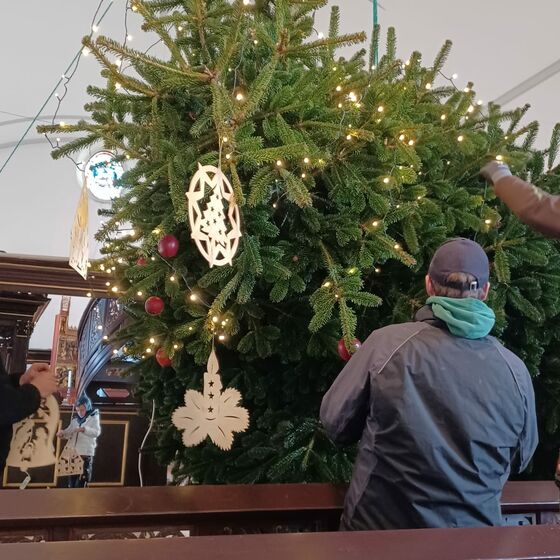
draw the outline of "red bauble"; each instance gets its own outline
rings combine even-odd
[[[348,351],[342,337],[338,342],[338,353],[341,358],[345,361],[349,361],[352,356]],[[356,350],[361,347],[361,343],[358,339],[354,339],[352,343]]]
[[[156,296],[150,296],[145,302],[145,308],[146,312],[152,315],[157,315],[161,314],[165,306],[164,301],[160,297]]]
[[[177,255],[179,248],[179,241],[174,235],[168,234],[161,238],[158,244],[158,251],[161,256],[165,258],[169,258],[174,257]]]
[[[172,361],[168,356],[163,348],[159,348],[156,353],[156,360],[161,367],[168,367],[172,365]]]
[[[144,266],[146,263],[147,262],[145,258],[143,257],[139,257],[136,263],[139,266]]]

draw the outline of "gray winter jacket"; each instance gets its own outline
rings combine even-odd
[[[321,409],[321,420],[330,437],[339,444],[359,443],[359,450],[350,487],[346,499],[341,528],[347,530],[466,527],[501,525],[500,500],[502,489],[511,470],[520,471],[526,468],[538,443],[534,396],[530,375],[522,361],[492,337],[470,340],[452,335],[444,323],[434,317],[430,307],[423,307],[416,316],[415,322],[390,326],[373,332],[358,352],[352,357],[324,398]]]

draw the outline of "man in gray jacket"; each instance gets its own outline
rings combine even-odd
[[[426,281],[427,305],[418,312],[414,322],[390,326],[373,332],[344,368],[324,398],[321,409],[321,419],[327,432],[334,441],[341,444],[359,443],[359,450],[340,526],[344,530],[397,529],[435,527],[469,527],[501,525],[500,500],[502,489],[512,469],[517,472],[526,468],[538,443],[534,396],[530,375],[522,361],[489,335],[495,323],[494,313],[485,303],[490,288],[488,257],[479,245],[467,239],[456,239],[443,244],[433,257]]]

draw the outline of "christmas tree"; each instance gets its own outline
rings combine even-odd
[[[239,482],[345,480],[350,476],[352,450],[339,450],[325,437],[317,418],[321,398],[344,364],[336,352],[339,338],[350,351],[355,338],[365,339],[372,330],[395,321],[408,321],[425,300],[422,281],[432,252],[446,239],[457,235],[477,238],[493,260],[493,291],[491,303],[499,318],[495,333],[525,360],[538,382],[553,442],[559,416],[558,348],[560,300],[560,253],[557,246],[530,232],[497,203],[490,188],[478,178],[478,169],[491,158],[507,161],[513,170],[549,189],[559,191],[560,180],[554,167],[560,136],[556,128],[549,151],[533,150],[538,124],[519,125],[528,108],[502,113],[498,107],[478,105],[472,83],[461,89],[442,70],[452,44],[446,43],[432,64],[424,66],[417,51],[406,60],[397,59],[395,31],[388,29],[385,53],[378,62],[380,30],[375,28],[369,55],[358,49],[350,59],[337,56],[337,48],[364,42],[364,33],[339,36],[339,10],[333,8],[329,36],[323,37],[314,32],[314,11],[328,4],[326,0],[152,0],[132,3],[146,31],[155,32],[169,52],[165,58],[152,57],[104,36],[83,43],[100,62],[108,87],[89,87],[91,121],[41,130],[85,134],[53,151],[58,158],[100,141],[130,166],[122,179],[123,195],[115,201],[98,238],[105,243],[105,267],[116,267],[116,285],[133,321],[122,334],[127,352],[141,360],[138,393],[147,407],[155,400],[158,458],[164,463],[175,462],[177,474],[198,482]],[[206,362],[215,344],[224,386],[239,389],[251,417],[249,431],[236,435],[232,451],[224,452],[208,441],[187,450],[171,419],[174,410],[183,405],[185,389],[201,391]],[[210,267],[191,239],[185,193],[200,165],[219,166],[230,180],[241,217],[241,240],[231,265]],[[207,193],[203,216],[226,225],[230,205]],[[158,255],[158,241],[170,233],[179,239],[179,253],[171,258]],[[166,307],[157,317],[145,313],[144,297],[160,296]],[[162,368],[153,356],[158,349],[172,359],[172,367]],[[125,238],[115,235],[122,223],[131,223],[136,234]]]

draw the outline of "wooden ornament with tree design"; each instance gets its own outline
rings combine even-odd
[[[185,394],[185,406],[175,410],[172,416],[173,423],[178,429],[183,431],[183,442],[186,447],[196,446],[209,437],[214,444],[224,450],[230,450],[233,443],[233,434],[246,431],[249,425],[249,415],[247,410],[239,405],[241,394],[236,389],[228,388],[222,391],[223,386],[219,372],[219,364],[213,348],[207,364],[207,370],[204,375],[204,386],[203,393],[188,389]]]
[[[218,168],[210,165],[204,166],[198,164],[198,170],[192,179],[187,193],[189,220],[192,238],[195,242],[200,252],[209,263],[210,267],[231,264],[238,247],[241,235],[240,226],[240,215],[238,206],[235,200],[233,189],[225,174]]]

